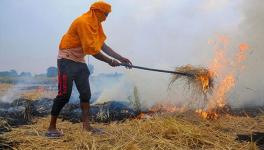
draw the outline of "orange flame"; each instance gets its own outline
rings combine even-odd
[[[219,118],[219,116],[216,112],[204,111],[202,109],[198,109],[197,111],[196,109],[196,113],[197,113],[204,119],[215,120]]]
[[[236,82],[236,78],[237,72],[242,70],[243,66],[242,64],[246,59],[247,50],[250,48],[247,44],[243,43],[238,46],[239,48],[234,58],[229,58],[226,52],[228,52],[228,44],[230,44],[230,39],[224,36],[219,36],[219,42],[215,42],[209,39],[208,44],[215,46],[216,52],[214,57],[209,65],[209,76],[217,77],[217,83],[215,83],[215,88],[212,94],[208,98],[207,103],[205,109],[197,109],[195,112],[200,116],[205,119],[214,120],[219,118],[220,114],[215,110],[219,109],[223,110],[227,103],[227,97],[229,93],[235,86]],[[176,112],[182,112],[187,109],[183,108],[185,107],[180,107],[171,103],[160,103],[162,104],[157,104],[150,108],[148,113],[163,112],[167,112],[171,113]],[[207,75],[203,76],[202,75],[197,77],[197,78],[202,84],[203,91],[206,93],[209,88],[210,81]],[[141,113],[137,118],[141,119],[145,117],[147,113]]]
[[[235,76],[237,72],[237,70],[241,68],[241,63],[246,60],[246,50],[250,47],[246,44],[240,44],[239,46],[239,50],[237,54],[235,59],[228,59],[227,55],[226,54],[228,46],[230,40],[226,37],[222,36],[219,37],[220,43],[222,46],[223,44],[222,48],[216,48],[218,49],[216,53],[215,57],[209,67],[212,72],[218,76],[219,80],[216,88],[210,100],[210,107],[208,108],[223,107],[226,103],[226,97],[227,95],[232,89],[235,85],[236,79],[235,81]],[[232,62],[235,65],[231,66]]]
[[[200,81],[201,84],[202,82],[202,89],[204,93],[208,93],[207,92],[209,88],[209,83],[210,85],[209,81],[210,83],[208,76],[211,76],[209,75],[201,75],[199,76],[195,79]]]
[[[209,119],[214,119],[218,118],[219,115],[215,112],[214,113],[214,108],[223,108],[227,103],[227,96],[231,90],[235,87],[236,79],[235,77],[238,71],[241,71],[244,67],[241,63],[246,60],[246,55],[249,48],[248,44],[243,43],[239,45],[239,49],[237,53],[233,59],[228,58],[226,53],[228,49],[228,45],[230,41],[227,37],[223,36],[219,36],[218,40],[220,41],[218,42],[213,42],[211,39],[208,43],[212,45],[213,43],[216,47],[216,53],[214,58],[210,64],[209,67],[210,70],[213,75],[218,77],[218,82],[216,83],[216,87],[212,95],[208,100],[207,109],[208,110],[202,110],[200,109],[196,111],[202,118]],[[207,82],[207,81],[205,79],[204,84],[205,87]],[[216,44],[218,43],[219,45]],[[199,79],[202,80],[204,79]]]

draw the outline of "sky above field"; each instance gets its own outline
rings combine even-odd
[[[264,0],[241,0],[237,1],[223,0],[148,0],[141,1],[137,0],[108,0],[112,5],[112,12],[103,24],[105,32],[108,37],[106,43],[123,56],[128,57],[135,65],[173,70],[178,66],[189,64],[200,66],[207,66],[212,61],[216,48],[209,44],[208,41],[215,41],[220,34],[229,38],[229,46],[226,50],[227,55],[233,58],[232,54],[236,53],[240,43],[247,43],[250,48],[243,64],[244,68],[242,72],[236,72],[236,78],[237,80],[234,95],[238,95],[233,103],[240,105],[248,103],[253,104],[264,104],[264,96],[263,94],[264,82],[263,78],[264,74],[263,68],[264,64],[263,38],[264,32]],[[0,71],[14,69],[19,72],[24,71],[29,71],[35,74],[44,73],[49,66],[56,66],[56,61],[58,50],[58,46],[63,35],[68,29],[72,21],[77,17],[88,11],[90,4],[94,2],[89,0],[0,0]],[[158,97],[160,89],[157,85],[162,85],[163,79],[168,78],[163,74],[157,74],[136,70],[127,71],[122,67],[114,68],[89,56],[89,62],[95,66],[95,74],[102,73],[124,72],[127,75],[135,73],[129,80],[134,79],[145,85],[141,89],[150,89],[149,95],[153,96],[145,99],[152,100]],[[159,76],[162,78],[157,78],[153,76]]]
[[[204,49],[209,49],[207,41],[218,33],[222,34],[231,30],[235,30],[241,19],[241,15],[236,7],[238,7],[238,3],[223,0],[216,2],[212,0],[146,0],[142,1],[134,0],[108,0],[107,2],[111,3],[113,11],[103,25],[108,38],[106,42],[115,50],[122,55],[128,57],[136,65],[166,67],[173,67],[185,64],[196,64],[200,65],[206,63],[203,58],[208,58],[212,54]],[[14,69],[19,72],[24,71],[30,71],[34,73],[44,73],[49,66],[56,66],[56,59],[58,51],[58,46],[61,38],[66,31],[73,20],[80,15],[86,12],[93,1],[84,0],[1,0],[0,5],[0,71]],[[107,72],[124,71],[124,68],[111,68],[106,64],[89,57],[89,62],[95,66],[96,73]]]

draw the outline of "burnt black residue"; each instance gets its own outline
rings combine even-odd
[[[259,149],[264,150],[264,133],[260,132],[253,132],[253,133],[248,135],[246,134],[241,134],[237,135],[237,139],[235,139],[241,142],[255,142]]]
[[[39,100],[34,101],[20,98],[20,99],[15,100],[11,103],[0,103],[0,119],[3,118],[11,127],[22,125],[31,124],[34,117],[45,117],[49,115],[53,104],[53,100],[44,98]],[[110,101],[103,104],[91,105],[90,110],[90,119],[96,122],[122,121],[123,120],[128,119],[135,116],[136,112],[131,108],[128,102]],[[60,114],[59,118],[70,121],[74,123],[78,123],[81,122],[81,111],[79,103],[67,103],[62,110]],[[5,126],[0,126],[0,133],[8,131]]]

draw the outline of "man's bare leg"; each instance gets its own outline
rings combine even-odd
[[[89,119],[89,112],[90,104],[88,103],[81,103],[82,114],[83,128],[85,131],[88,131],[93,133],[102,134],[104,133],[101,129],[93,128],[90,126]]]
[[[57,130],[56,128],[57,116],[55,116],[51,115],[50,125],[49,126],[48,130],[45,135],[49,138],[58,138],[64,135],[63,132]]]
[[[82,114],[83,128],[84,129],[90,131],[91,129],[91,127],[89,121],[89,110],[90,104],[88,103],[81,103]]]
[[[49,126],[48,130],[51,131],[56,131],[57,129],[56,128],[57,116],[55,116],[51,115],[50,125]]]

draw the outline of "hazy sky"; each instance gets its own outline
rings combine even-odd
[[[104,24],[104,28],[108,38],[106,42],[115,50],[121,54],[131,59],[134,64],[152,67],[173,67],[191,63],[199,65],[208,62],[204,60],[211,55],[207,41],[218,33],[225,33],[236,30],[241,20],[241,15],[238,9],[238,3],[225,0],[218,1],[210,0],[146,0],[142,1],[136,0],[108,0],[107,2],[111,3],[113,11]],[[88,0],[0,0],[0,71],[14,69],[18,71],[30,71],[34,73],[42,73],[50,66],[56,66],[56,59],[60,40],[62,36],[67,30],[69,26],[74,19],[88,10],[90,5],[94,1]],[[96,73],[104,72],[123,71],[123,68],[112,68],[105,64],[90,58],[90,63],[94,64]]]
[[[250,47],[250,52],[245,63],[245,68],[241,74],[237,77],[238,81],[235,88],[234,97],[229,98],[234,105],[253,104],[264,105],[264,82],[263,78],[264,74],[263,68],[264,64],[263,38],[264,32],[264,0],[211,0],[107,0],[113,7],[113,11],[109,16],[103,26],[108,37],[106,43],[119,53],[129,58],[136,65],[172,70],[177,66],[189,64],[206,66],[212,58],[215,50],[212,46],[208,45],[208,39],[214,39],[219,35],[224,35],[230,37],[230,49],[227,50],[228,55],[237,50],[239,43],[248,43]],[[95,2],[90,0],[0,0],[0,71],[14,69],[18,71],[30,71],[34,73],[44,73],[49,66],[56,66],[56,59],[58,51],[58,47],[61,38],[75,18],[88,11],[90,4]],[[163,82],[164,77],[162,73],[162,78],[155,78],[155,74],[132,70],[128,73],[137,73],[138,76],[134,75],[130,77],[135,80],[144,77],[139,83],[144,84],[143,89],[148,90],[143,94],[153,96],[147,100],[157,99],[157,95],[161,88],[156,86]],[[95,66],[95,73],[118,71],[124,73],[124,67],[113,68],[105,64],[90,57],[89,62]]]

